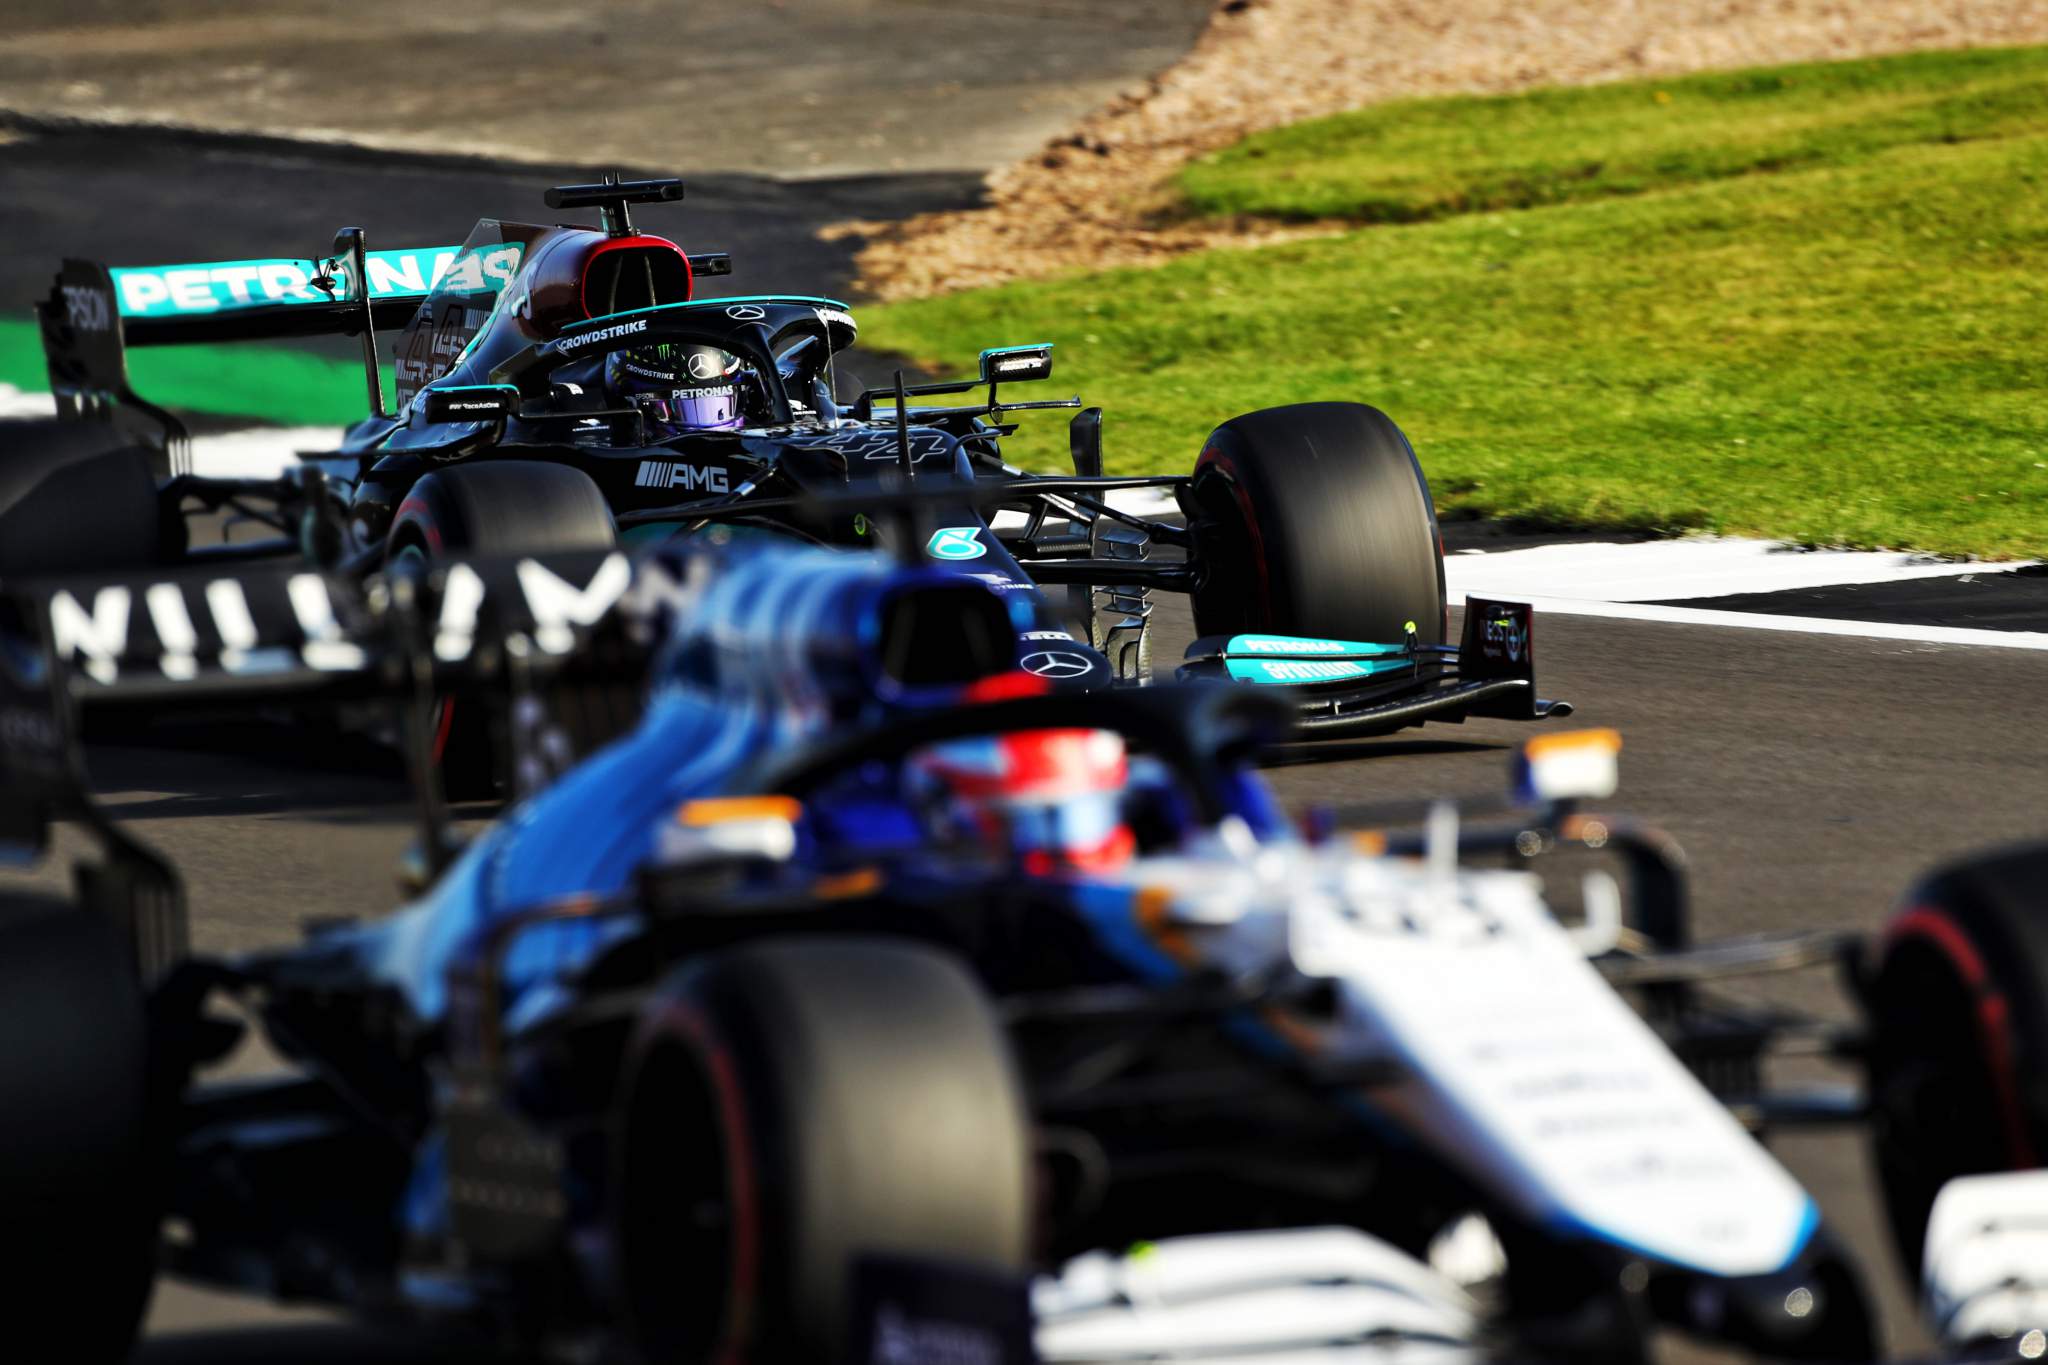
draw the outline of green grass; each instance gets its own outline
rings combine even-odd
[[[340,362],[300,351],[250,344],[148,348],[128,352],[131,387],[143,398],[169,408],[294,425],[343,425],[362,419],[367,409],[361,364]],[[0,319],[0,383],[31,391],[47,391],[49,381],[35,323]]]
[[[1847,64],[1844,85],[1814,67],[1713,78],[1725,89],[1759,92],[1690,109],[1686,134],[1704,149],[1740,145],[1737,131],[1777,124],[1773,171],[1678,176],[1665,188],[1357,230],[1315,241],[1205,252],[1160,267],[1011,285],[868,310],[863,339],[939,370],[962,370],[984,344],[1045,338],[1059,343],[1056,389],[1103,402],[1113,472],[1184,471],[1211,425],[1239,411],[1297,401],[1350,397],[1384,407],[1412,437],[1444,510],[1565,525],[1700,529],[1838,544],[2005,556],[2048,555],[2048,117],[2020,118],[2014,99],[1957,95],[2043,57],[2030,51]],[[1531,166],[1557,141],[1555,123],[1584,124],[1582,99],[1621,98],[1616,89],[1406,106],[1442,128],[1468,117],[1499,133],[1491,151],[1467,160],[1463,184],[1484,181],[1482,162]],[[1888,128],[1901,107],[1943,108],[1953,139],[1855,137],[1808,98],[1820,87],[1866,93]],[[1058,422],[1026,414],[1017,452],[1039,468],[1065,462]],[[1799,128],[1827,149],[1801,161]]]
[[[1581,202],[1752,174],[1855,165],[1895,149],[2038,132],[2048,120],[2048,48],[1940,52],[1530,92],[1517,96],[1389,103],[1263,133],[1188,166],[1178,179],[1189,209],[1198,214],[1263,216],[1290,221],[1338,218],[1367,222],[1418,222],[1471,212]]]

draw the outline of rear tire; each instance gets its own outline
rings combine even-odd
[[[580,470],[564,465],[522,461],[497,461],[462,465],[426,474],[411,487],[396,516],[387,543],[387,562],[410,556],[431,561],[440,557],[613,548],[618,539],[609,507],[594,482]],[[452,800],[487,800],[498,794],[504,783],[489,708],[478,698],[447,698],[439,705],[434,743],[445,793]]]
[[[10,1359],[111,1363],[128,1357],[155,1276],[160,1192],[149,1117],[149,1059],[142,995],[124,947],[104,918],[52,899],[15,894],[0,899],[0,1151],[0,1215],[6,1222],[7,1255],[0,1257],[0,1318],[4,1318]]]
[[[0,575],[19,576],[138,567],[154,564],[168,550],[182,550],[183,523],[176,521],[174,545],[161,511],[151,453],[127,434],[102,421],[31,419],[0,421]]]
[[[1312,403],[1262,410],[1231,419],[1212,432],[1194,469],[1196,556],[1203,573],[1192,603],[1199,636],[1260,632],[1375,642],[1399,641],[1411,621],[1423,643],[1443,643],[1448,625],[1440,539],[1428,485],[1405,435],[1382,411],[1357,403]]]
[[[855,1257],[870,1250],[1021,1270],[1028,1252],[1032,1140],[1006,1037],[978,984],[959,962],[921,946],[876,939],[794,938],[739,947],[683,969],[650,1002],[627,1069],[619,1118],[615,1225],[627,1320],[644,1360],[682,1363],[721,1358],[825,1361],[842,1355]]]
[[[2048,1160],[2048,845],[2029,845],[1972,857],[1934,872],[1908,895],[1880,944],[1870,1004],[1872,1047],[1870,1067],[1874,1152],[1896,1249],[1914,1284],[1919,1281],[1928,1215],[1941,1186],[1954,1176],[2033,1168]]]
[[[525,460],[497,460],[458,465],[426,474],[411,486],[394,520],[389,540],[394,549],[406,539],[417,539],[433,556],[480,555],[610,548],[617,543],[616,528],[602,494],[589,476],[572,466]]]

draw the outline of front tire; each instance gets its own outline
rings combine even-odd
[[[924,947],[880,939],[794,938],[735,948],[683,969],[651,1001],[628,1063],[617,1130],[616,1236],[629,1327],[644,1360],[686,1362],[720,1358],[830,1360],[842,1352],[855,1260],[871,1251],[1021,1270],[1028,1252],[1031,1145],[1025,1107],[1005,1035],[978,983],[959,962]]]
[[[125,949],[106,919],[59,901],[16,894],[0,898],[0,1129],[0,1210],[11,1255],[0,1258],[0,1305],[11,1359],[113,1363],[128,1356],[154,1279],[158,1236],[159,1183],[149,1115],[149,1055],[142,996]]]
[[[1262,410],[1231,419],[1212,432],[1195,466],[1190,492],[1194,501],[1195,554],[1203,575],[1192,601],[1198,634],[1203,636],[1258,632],[1373,642],[1401,641],[1411,622],[1423,644],[1443,643],[1447,630],[1445,586],[1437,521],[1426,481],[1405,435],[1382,411],[1357,403],[1310,403]]]
[[[1935,872],[1908,894],[1882,939],[1872,981],[1870,1082],[1874,1152],[1896,1250],[1913,1283],[1919,1280],[1929,1212],[1943,1184],[1955,1176],[2033,1168],[2048,1160],[2048,845],[2028,845],[1965,859]]]

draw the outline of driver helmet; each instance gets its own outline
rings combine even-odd
[[[616,406],[638,408],[645,422],[645,439],[652,443],[694,431],[738,429],[742,424],[738,359],[720,349],[708,346],[669,343],[612,352],[605,360],[605,385]]]
[[[1006,851],[1025,872],[1043,876],[1060,870],[1107,871],[1128,862],[1135,852],[1135,835],[1123,817],[1123,795],[1128,769],[1125,741],[1114,732],[1079,727],[1025,731],[937,743],[912,756],[912,776],[922,784],[945,834]]]

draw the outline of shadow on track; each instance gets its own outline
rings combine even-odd
[[[409,808],[342,809],[362,799],[353,795],[339,796],[332,793],[296,792],[283,789],[235,793],[185,793],[100,803],[107,814],[125,823],[218,816],[257,816],[289,814],[317,824],[370,826],[403,824],[412,817]]]
[[[361,730],[349,730],[338,724],[296,724],[263,716],[254,718],[154,719],[119,720],[105,717],[90,718],[84,733],[90,763],[97,776],[104,754],[152,752],[168,763],[172,754],[255,759],[303,777],[316,774],[403,781],[406,775],[402,757],[394,747]]]
[[[400,1336],[360,1327],[322,1324],[182,1332],[148,1337],[132,1357],[133,1365],[293,1365],[359,1365],[372,1359],[380,1365],[515,1365],[522,1358],[485,1350],[470,1344]]]
[[[1348,741],[1299,743],[1282,746],[1260,757],[1259,766],[1266,769],[1359,760],[1458,754],[1510,752],[1514,746],[1498,742],[1456,740],[1380,738]]]
[[[118,820],[136,822],[218,815],[235,816],[295,815],[315,823],[333,825],[389,824],[406,818],[411,792],[395,759],[378,757],[375,746],[358,739],[357,749],[373,751],[336,765],[302,766],[298,748],[272,734],[270,747],[253,751],[244,743],[228,754],[202,747],[94,746],[87,751],[88,767],[95,789],[104,794],[103,807]]]

